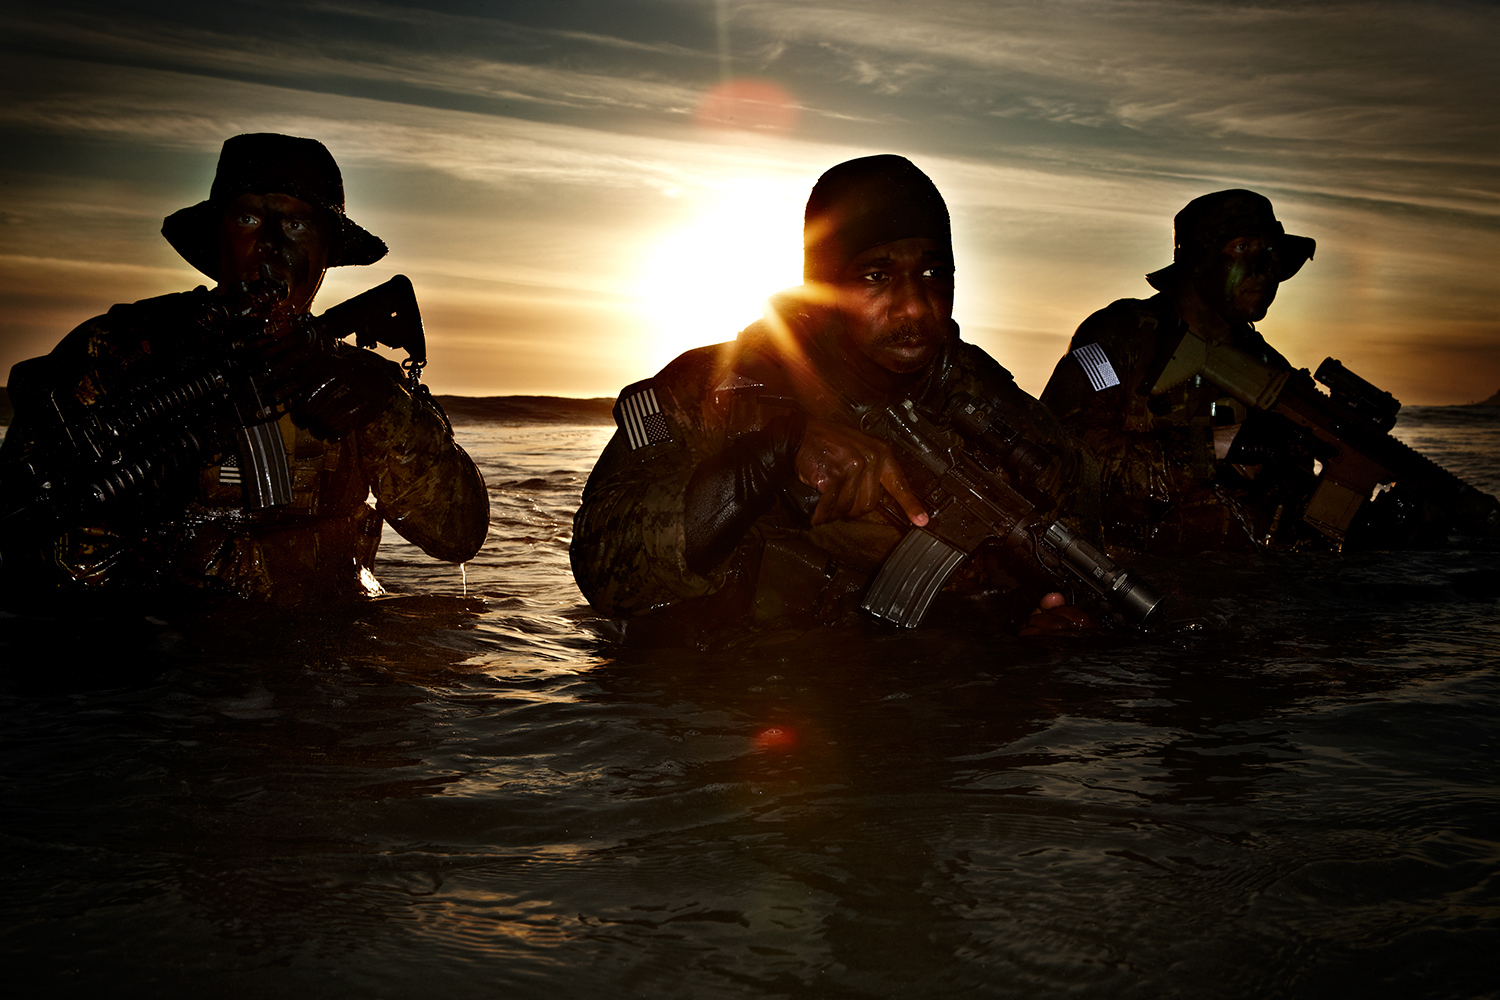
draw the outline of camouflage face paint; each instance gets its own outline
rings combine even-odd
[[[1277,258],[1274,248],[1262,237],[1241,236],[1231,239],[1224,245],[1218,266],[1211,276],[1218,310],[1227,320],[1253,323],[1264,317],[1277,292],[1278,284],[1275,274]]]

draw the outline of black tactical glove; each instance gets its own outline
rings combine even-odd
[[[800,411],[770,420],[765,427],[737,438],[724,451],[698,464],[685,492],[685,528],[686,560],[689,570],[705,576],[727,558],[754,521],[774,505],[780,484],[796,477],[796,458],[806,425],[806,415]]]
[[[289,409],[293,421],[323,440],[336,440],[387,410],[402,391],[399,367],[368,350],[345,348],[338,353],[310,356],[295,378],[295,389]]]
[[[304,321],[291,324],[260,348],[270,393],[278,406],[284,406],[298,425],[307,428],[323,440],[334,440],[375,417],[389,407],[401,389],[401,371],[397,365],[369,351],[320,338],[310,323]]]

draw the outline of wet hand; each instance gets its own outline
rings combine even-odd
[[[1093,617],[1081,609],[1067,604],[1065,596],[1057,591],[1044,595],[1020,632],[1020,636],[1078,634],[1098,627]]]
[[[914,525],[925,526],[929,518],[919,498],[913,494],[888,444],[852,428],[809,418],[796,458],[797,473],[801,481],[819,491],[820,497],[812,516],[813,525],[856,518],[878,509],[883,493],[890,493]]]

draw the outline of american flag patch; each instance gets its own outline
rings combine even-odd
[[[236,456],[225,456],[219,470],[219,483],[223,485],[241,485],[241,473]]]
[[[1071,353],[1079,363],[1094,390],[1098,391],[1121,384],[1118,377],[1102,347],[1096,342],[1076,349]]]
[[[614,408],[614,415],[618,426],[625,434],[632,451],[672,441],[671,434],[655,393],[651,379],[625,387]]]

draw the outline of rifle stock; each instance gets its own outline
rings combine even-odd
[[[911,529],[881,567],[860,606],[876,616],[910,628],[918,625],[947,578],[984,542],[994,539],[1051,579],[1076,579],[1101,596],[1130,621],[1144,625],[1153,619],[1164,599],[1155,590],[1115,563],[1062,522],[1044,516],[1054,503],[1028,487],[1034,474],[1047,466],[1050,457],[1042,448],[1012,432],[971,397],[960,396],[948,413],[954,426],[944,427],[907,401],[865,414],[863,429],[891,445],[911,479],[927,484],[923,500],[931,513],[928,526]],[[978,437],[984,451],[1006,456],[1008,469],[985,465],[969,446],[967,437]]]
[[[1462,529],[1488,535],[1500,535],[1500,501],[1471,486],[1388,434],[1400,404],[1329,357],[1319,369],[1317,379],[1330,387],[1331,395],[1320,393],[1307,369],[1277,371],[1232,346],[1211,343],[1187,329],[1176,346],[1159,358],[1140,390],[1151,395],[1161,394],[1195,376],[1205,379],[1251,409],[1283,416],[1323,445],[1318,482],[1301,512],[1302,520],[1336,543],[1342,544],[1360,508],[1378,489],[1398,484],[1443,513]]]
[[[411,363],[419,368],[426,364],[425,333],[413,287],[405,275],[397,275],[389,280],[330,308],[314,320],[320,339],[342,340],[353,334],[357,346],[369,348],[377,344],[405,351]]]

